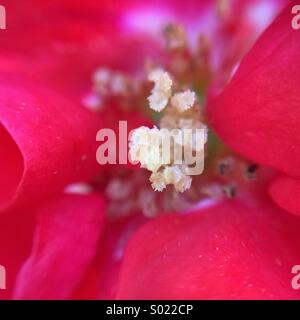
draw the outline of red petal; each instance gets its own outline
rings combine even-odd
[[[98,1],[87,1],[84,7],[79,1],[65,1],[61,2],[56,0],[37,4],[34,0],[23,4],[17,3],[7,3],[7,12],[10,12],[9,19],[10,24],[6,31],[0,34],[1,48],[1,54],[9,55],[14,54],[14,60],[18,58],[25,61],[31,67],[30,74],[36,77],[39,81],[43,81],[65,94],[69,94],[78,98],[91,89],[91,74],[97,67],[104,65],[113,68],[124,69],[143,68],[145,56],[152,56],[157,53],[152,42],[146,36],[137,38],[124,37],[117,25],[117,20],[114,14],[113,5],[105,4]],[[23,69],[18,65],[17,70]]]
[[[294,179],[290,177],[286,176],[281,176],[274,180],[270,187],[269,192],[274,202],[282,208],[296,215],[300,215],[300,197],[299,199],[300,191],[300,180]]]
[[[10,299],[11,297],[17,274],[25,260],[29,256],[31,248],[35,221],[32,208],[23,208],[18,211],[12,211],[1,214],[0,219],[0,265],[4,266],[6,270],[6,290],[0,290],[0,299]]]
[[[38,228],[35,235],[33,250],[30,257],[24,265],[18,277],[15,294],[15,298],[20,299],[65,299],[69,297],[80,281],[96,253],[98,241],[102,230],[104,214],[104,202],[100,195],[95,195],[85,196],[63,196],[58,199],[51,202],[40,210]]]
[[[300,68],[299,54],[300,50],[300,33],[291,28],[291,6],[289,6],[263,35],[242,62],[236,74],[220,96],[210,105],[208,111],[211,123],[217,132],[228,145],[241,154],[255,161],[283,171],[290,175],[300,177],[300,169],[299,165],[300,159],[300,128],[298,124],[300,120],[300,84],[298,74],[294,71]]]
[[[106,300],[115,299],[121,263],[123,258],[125,247],[129,239],[139,226],[145,222],[146,218],[140,214],[138,215],[130,216],[120,220],[112,221],[108,221],[105,226],[104,231],[100,240],[100,245],[95,259],[87,271],[81,282],[81,283],[73,297],[75,299],[102,299]]]
[[[291,271],[292,265],[299,264],[300,254],[300,245],[299,236],[300,220],[293,216],[287,215],[265,201],[260,205],[246,205],[236,201],[228,201],[186,216],[163,216],[156,220],[145,225],[132,237],[126,250],[124,261],[121,272],[117,298],[122,299],[277,299],[291,299],[300,298],[299,293],[293,290],[291,286],[292,275]]]
[[[15,202],[35,202],[58,191],[66,184],[73,181],[81,181],[92,178],[99,168],[95,161],[96,147],[96,134],[100,127],[100,121],[92,114],[81,106],[71,104],[66,100],[55,94],[25,80],[17,81],[8,75],[4,74],[7,79],[0,82],[0,139],[5,151],[0,162],[0,174],[1,178],[0,193],[0,211]]]

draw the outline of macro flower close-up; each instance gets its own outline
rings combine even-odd
[[[300,299],[300,30],[300,1],[292,0],[88,0],[84,1],[74,0],[0,0],[0,300],[296,300]]]

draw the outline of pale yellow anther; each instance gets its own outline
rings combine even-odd
[[[159,129],[155,127],[151,128],[145,127],[144,126],[134,130],[130,138],[130,145],[129,143],[130,150],[130,154],[131,160],[136,162],[140,162],[142,168],[146,168],[150,171],[155,172],[162,166],[162,159],[160,147],[161,137],[161,133]]]
[[[169,185],[169,184],[174,185],[176,191],[181,193],[191,188],[192,179],[191,177],[186,175],[185,172],[184,167],[176,166],[169,166],[171,167],[166,167],[163,172],[164,179],[166,184]]]
[[[109,88],[112,76],[112,72],[107,68],[100,68],[93,74],[94,90],[97,92],[103,94],[108,94],[110,90]]]
[[[191,177],[185,174],[184,166],[180,167],[181,166],[167,166],[162,170],[158,172],[154,172],[150,177],[150,181],[153,189],[160,192],[164,190],[165,189],[167,185],[174,185],[175,190],[178,192],[182,193],[187,190],[191,188],[192,179]]]
[[[186,175],[182,177],[182,178],[179,182],[174,185],[176,191],[182,193],[190,189],[191,187],[192,182],[192,178],[189,176]]]
[[[110,85],[111,93],[117,95],[124,95],[126,94],[128,90],[127,86],[127,82],[126,78],[123,74],[119,73],[116,73],[112,76]]]
[[[151,174],[150,179],[151,184],[152,188],[156,191],[161,192],[166,188],[166,185],[163,173],[159,172],[155,172]]]
[[[167,185],[168,184],[176,184],[181,180],[184,175],[183,171],[182,170],[179,166],[169,166],[165,168],[163,172],[164,179]]]
[[[189,90],[186,90],[186,91],[179,93],[177,93],[172,97],[171,102],[172,106],[179,112],[182,113],[188,110],[194,106],[196,100],[196,96],[195,93]]]
[[[195,154],[202,155],[204,150],[204,145],[207,139],[206,126],[199,121],[198,114],[196,108],[189,113],[185,113],[186,117],[182,118],[180,114],[188,110],[194,106],[196,99],[196,94],[190,90],[187,90],[176,94],[172,97],[171,102],[173,108],[168,108],[168,113],[161,118],[160,124],[160,128],[155,127],[151,128],[145,127],[141,127],[134,130],[130,140],[130,154],[131,160],[140,163],[141,167],[151,171],[150,181],[153,189],[160,192],[164,190],[168,185],[173,185],[177,192],[183,192],[190,189],[192,181],[190,175],[194,173],[189,169],[190,161],[199,161],[195,164],[203,164],[203,160],[196,159]],[[159,112],[167,106],[172,93],[172,80],[168,73],[160,69],[156,69],[150,73],[149,78],[155,84],[151,95],[148,99],[150,103],[150,108]],[[201,131],[194,129],[205,129]]]
[[[148,79],[151,81],[155,84],[150,96],[148,98],[150,108],[158,112],[162,111],[167,105],[172,92],[172,80],[169,74],[161,69],[154,69],[149,75]]]

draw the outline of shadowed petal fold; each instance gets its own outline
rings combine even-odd
[[[0,141],[4,148],[1,152],[0,169],[0,211],[13,204],[37,202],[41,199],[61,190],[66,184],[75,181],[83,181],[91,178],[100,170],[95,160],[95,154],[97,146],[95,139],[97,131],[101,128],[99,119],[86,109],[67,100],[25,79],[17,79],[4,72],[1,76],[0,89]]]

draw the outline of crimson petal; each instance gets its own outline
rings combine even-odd
[[[111,221],[106,221],[96,256],[86,273],[72,298],[73,299],[93,299],[110,300],[115,298],[118,282],[120,268],[124,254],[124,251],[128,240],[140,226],[148,220],[143,215],[138,214]]]
[[[269,192],[274,202],[282,208],[296,215],[300,216],[300,197],[299,199],[300,191],[300,180],[296,179],[286,176],[282,175],[282,176],[276,178],[272,183],[269,188]]]
[[[14,288],[16,277],[23,263],[29,256],[32,244],[35,223],[34,214],[34,208],[27,207],[19,210],[8,211],[0,215],[0,264],[6,269],[6,290],[0,290],[0,300],[5,299],[10,299]],[[27,214],[23,214],[25,210]]]
[[[299,235],[300,221],[297,217],[286,215],[265,199],[261,204],[244,204],[239,201],[227,201],[185,216],[163,216],[156,220],[145,225],[132,237],[126,250],[124,261],[121,272],[117,298],[122,299],[292,299],[300,298],[299,292],[294,291],[291,286],[291,269],[295,264],[299,264],[300,254],[300,246]]]
[[[9,74],[3,73],[0,85],[0,140],[3,147],[0,163],[0,211],[16,202],[20,203],[37,201],[58,191],[66,184],[75,181],[81,181],[91,179],[99,169],[95,161],[96,145],[96,134],[100,127],[100,121],[86,109],[78,105],[73,104],[59,96],[25,79],[14,79]]]
[[[228,145],[238,152],[256,162],[261,163],[280,170],[292,176],[300,177],[300,148],[300,128],[299,124],[300,116],[300,84],[298,74],[294,71],[300,68],[299,54],[300,50],[300,33],[291,27],[291,7],[295,1],[290,4],[258,41],[254,47],[243,60],[237,72],[225,90],[209,105],[208,112],[211,123],[215,130]]]
[[[18,277],[14,297],[17,299],[67,299],[72,294],[96,253],[99,236],[101,235],[104,217],[104,202],[100,195],[95,194],[86,196],[74,195],[66,195],[54,200],[40,209],[39,214],[38,228],[35,234],[33,249],[30,257],[24,265]]]

